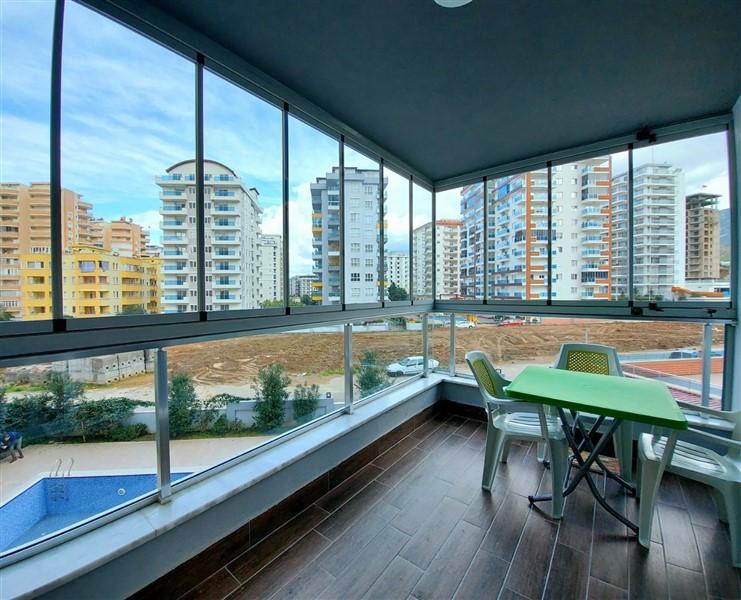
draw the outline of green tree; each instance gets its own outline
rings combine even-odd
[[[281,427],[285,418],[285,402],[289,395],[286,389],[291,380],[284,373],[283,366],[279,364],[272,364],[261,368],[258,373],[254,383],[256,391],[256,411],[255,424],[257,428],[263,431],[269,431]]]
[[[387,290],[387,296],[389,301],[407,300],[409,299],[409,295],[407,291],[403,288],[398,286],[392,281]]]
[[[301,304],[304,305],[317,305],[318,303],[317,301],[313,300],[310,296],[306,295],[305,295],[301,297]]]
[[[71,379],[67,372],[51,371],[46,380],[48,408],[52,414],[53,419],[48,426],[49,434],[60,436],[68,436],[73,433],[75,425],[74,418],[74,403],[84,395],[84,383]]]
[[[5,310],[0,310],[0,321],[8,321],[12,320],[12,314],[9,312]]]
[[[361,392],[361,397],[371,394],[385,386],[388,380],[383,367],[378,362],[378,358],[376,353],[372,351],[366,351],[361,359],[360,366],[357,375],[357,385]]]
[[[279,299],[275,300],[265,300],[260,303],[260,308],[279,308],[283,307],[283,301]]]
[[[172,437],[177,437],[191,430],[194,421],[196,417],[199,403],[191,377],[187,374],[183,373],[174,373],[170,381],[168,396],[169,420],[170,433]]]
[[[293,413],[295,421],[300,422],[307,417],[312,418],[318,406],[319,394],[319,387],[315,384],[311,385],[298,385],[294,391]]]

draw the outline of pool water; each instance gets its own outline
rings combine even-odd
[[[132,474],[125,475],[50,477],[44,477],[0,507],[0,551],[19,546],[69,526],[119,505],[129,502],[140,496],[156,490],[156,474]],[[172,473],[172,481],[186,476],[190,473]]]

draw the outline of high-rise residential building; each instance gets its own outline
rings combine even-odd
[[[634,167],[633,240],[633,285],[635,299],[668,299],[672,297],[672,287],[684,285],[685,277],[686,247],[684,178],[682,170],[667,164],[647,163]],[[613,253],[613,295],[617,298],[628,297],[628,277],[629,269],[627,251],[628,219],[627,201],[628,193],[628,174],[620,174],[613,179],[613,214],[612,218],[615,243]]]
[[[389,285],[393,283],[398,287],[409,293],[410,292],[409,281],[409,255],[401,251],[389,251],[384,254],[385,270],[387,280],[385,284]]]
[[[460,294],[463,299],[483,298],[484,274],[484,186],[480,183],[462,187],[460,202],[461,214],[460,247]]]
[[[460,296],[460,243],[462,222],[460,220],[442,219],[436,221],[435,234],[435,240],[437,259],[437,263],[433,265],[433,231],[431,222],[418,226],[413,232],[414,276],[414,293],[416,297],[432,295],[432,271],[436,269],[436,298],[441,299],[456,298]]]
[[[62,241],[64,280],[64,313],[73,316],[112,314],[138,309],[159,312],[159,300],[151,297],[159,282],[159,274],[151,261],[141,259],[140,249],[130,245],[128,252],[111,236],[106,241],[104,233],[110,224],[91,215],[92,205],[83,201],[80,195],[70,190],[62,189]],[[50,190],[48,183],[33,183],[29,185],[5,183],[0,186],[0,309],[9,312],[13,318],[32,319],[51,318],[51,235]],[[77,275],[78,262],[107,263],[109,273],[91,280],[93,275]],[[126,228],[142,231],[140,226],[126,219]],[[132,270],[132,276],[115,273],[120,265],[121,271]],[[123,255],[137,259],[132,261],[118,261]],[[84,299],[97,301],[79,304]],[[80,258],[86,252],[91,256]]]
[[[133,257],[144,256],[148,256],[149,235],[149,231],[129,218],[121,217],[115,221],[101,223],[101,247],[116,252],[120,255]]]
[[[314,289],[312,284],[315,280],[314,275],[296,275],[289,278],[289,295],[291,299],[300,299],[306,296],[311,297]]]
[[[686,196],[686,261],[685,272],[687,280],[716,279],[720,278],[720,226],[719,195],[700,192]]]
[[[611,217],[610,210],[611,164],[609,158],[597,158],[552,167],[552,262],[551,297],[555,299],[609,299],[611,284],[610,248],[611,244]],[[548,299],[548,171],[543,169],[491,180],[487,188],[488,234],[488,296],[497,299]],[[479,232],[483,237],[483,221],[477,198],[464,188],[461,200],[461,208],[469,239],[477,240]],[[462,266],[462,277],[469,277],[468,289],[480,294],[483,284],[483,276],[478,267],[480,256],[469,256],[467,268]]]
[[[375,302],[379,300],[379,245],[381,241],[379,217],[379,170],[345,167],[345,247],[343,253],[340,243],[339,167],[334,167],[331,171],[311,184],[314,275],[312,299],[323,304],[331,304],[340,302],[340,254],[344,255],[345,265],[345,302],[350,303]]]
[[[269,302],[283,301],[283,285],[282,281],[283,265],[283,257],[282,236],[273,234],[261,234],[258,239],[257,252],[257,300],[259,307]]]
[[[216,161],[204,160],[204,175],[206,290],[206,310],[250,309],[259,307],[258,280],[258,243],[262,210],[256,188],[246,187],[232,169]],[[162,222],[163,300],[164,312],[184,312],[197,310],[197,268],[195,160],[185,160],[168,168],[165,175],[155,178],[160,190]]]

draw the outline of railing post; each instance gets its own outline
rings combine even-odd
[[[704,324],[703,336],[702,377],[702,406],[709,407],[710,388],[712,368],[712,354],[713,324],[709,322]]]
[[[426,378],[429,376],[429,372],[430,350],[429,346],[428,323],[428,314],[426,313],[422,315],[422,331],[423,353],[423,359],[424,363],[422,376]]]
[[[450,376],[455,376],[456,374],[455,364],[456,360],[456,348],[455,313],[450,313],[449,317],[450,323],[450,349],[449,372]]]
[[[353,382],[352,359],[352,324],[347,322],[344,326],[343,336],[344,340],[344,375],[345,413],[349,414],[353,412],[353,397],[354,393]]]
[[[167,503],[171,496],[171,484],[169,438],[168,386],[167,367],[167,352],[163,349],[158,347],[155,358],[155,435],[157,466],[157,482],[160,503]]]

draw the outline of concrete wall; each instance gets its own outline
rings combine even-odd
[[[72,379],[86,383],[107,384],[133,376],[154,371],[153,361],[154,353],[150,350],[121,353],[97,357],[73,359],[51,363],[51,370],[61,372],[67,372]]]

